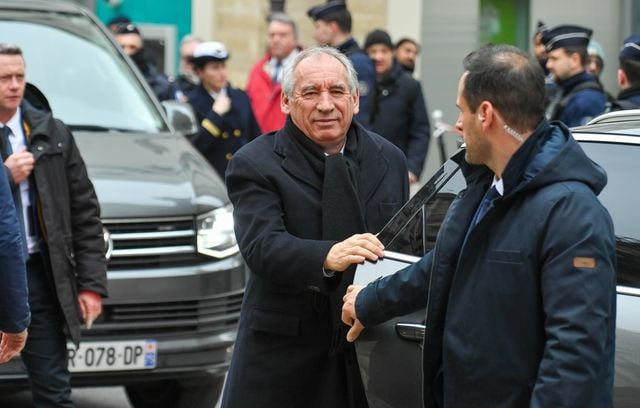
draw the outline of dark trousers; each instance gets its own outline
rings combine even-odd
[[[36,254],[31,256],[27,264],[29,292],[29,300],[32,314],[31,321],[28,331],[28,339],[21,355],[29,377],[29,383],[36,408],[74,408],[71,397],[70,374],[68,370],[68,361],[66,339],[63,330],[64,325],[63,318],[52,284],[43,266],[41,256]]]

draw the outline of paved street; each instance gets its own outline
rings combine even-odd
[[[77,408],[133,408],[127,398],[123,387],[94,387],[90,388],[73,388],[74,401]],[[15,394],[9,395],[0,394],[0,407],[23,408],[34,408],[29,392],[24,391]],[[219,401],[216,408],[220,406]]]
[[[74,398],[77,408],[132,408],[128,401],[123,387],[98,387],[94,388],[74,388],[73,391]],[[25,391],[11,395],[0,395],[0,407],[25,408],[34,408],[29,392]]]

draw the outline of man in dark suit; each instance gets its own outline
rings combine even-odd
[[[248,96],[244,91],[231,87],[227,79],[226,60],[230,57],[225,45],[219,42],[210,41],[201,43],[195,48],[193,62],[196,74],[200,77],[200,83],[187,96],[188,101],[194,109],[199,123],[199,131],[193,143],[219,174],[223,178],[228,163],[237,149],[260,134],[260,129],[252,110]]]
[[[241,251],[252,272],[246,288],[237,340],[222,402],[222,407],[367,407],[353,346],[344,340],[346,326],[340,322],[341,297],[347,285],[352,282],[355,265],[367,259],[376,260],[382,255],[383,247],[375,235],[408,198],[407,167],[403,152],[383,138],[366,130],[352,119],[359,109],[359,93],[356,73],[347,56],[329,46],[302,50],[285,72],[281,105],[288,117],[283,129],[260,137],[242,148],[235,154],[227,169],[226,180],[230,198],[234,205],[235,232]]]

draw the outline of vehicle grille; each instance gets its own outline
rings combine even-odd
[[[163,302],[139,304],[128,304],[104,305],[103,313],[90,331],[82,333],[88,337],[110,335],[126,336],[133,335],[153,335],[154,337],[179,334],[189,335],[206,333],[213,334],[224,332],[237,327],[244,289],[204,299],[191,301]]]
[[[147,268],[153,268],[196,265],[206,260],[205,256],[198,253],[196,249],[196,231],[194,217],[183,217],[181,218],[133,220],[104,220],[103,224],[110,234],[110,238],[112,242],[111,255],[108,266],[109,270],[136,268],[143,266]]]

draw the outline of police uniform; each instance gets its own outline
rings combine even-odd
[[[559,89],[547,108],[546,115],[548,120],[560,120],[570,127],[584,124],[594,117],[604,112],[606,105],[606,96],[597,79],[583,70],[583,71],[567,79],[557,82]],[[544,32],[542,40],[548,53],[556,49],[568,47],[587,47],[591,38],[592,30],[579,26],[566,25],[553,28]]]
[[[630,83],[630,86],[621,90],[617,97],[615,102],[613,102],[610,110],[615,111],[615,110],[636,109],[640,108],[640,83]],[[637,65],[640,67],[640,35],[632,35],[624,40],[623,45],[620,51],[619,58],[620,62],[628,61]]]
[[[193,143],[223,179],[228,162],[239,148],[260,134],[259,127],[252,111],[248,96],[242,91],[228,85],[216,94],[210,93],[205,87],[204,83],[200,83],[194,90],[187,95],[188,101],[195,111],[199,124],[199,131]],[[203,68],[207,63],[217,61],[227,61],[229,54],[223,44],[218,42],[205,42],[198,45],[194,51],[194,63],[196,67]],[[220,115],[212,110],[215,98],[224,92],[231,100],[231,106],[228,112]]]
[[[373,108],[373,94],[375,90],[376,78],[375,68],[373,63],[366,53],[362,50],[354,39],[351,37],[345,42],[335,47],[347,56],[351,61],[358,77],[360,95],[359,110],[355,117],[359,123],[367,127],[369,124],[370,113]],[[314,21],[320,20],[327,21],[332,21],[336,13],[349,12],[344,1],[330,1],[313,7],[307,11],[307,15]]]

